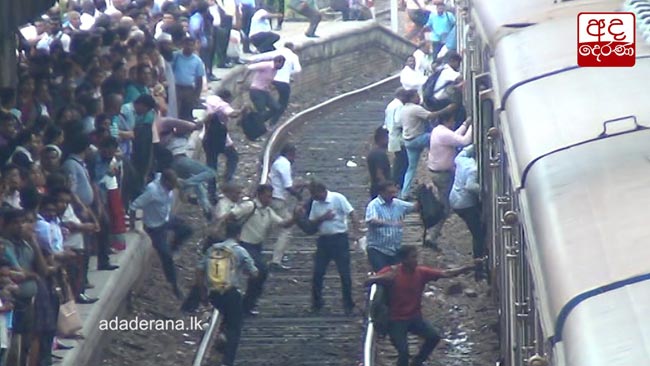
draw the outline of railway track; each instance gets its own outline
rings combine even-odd
[[[271,272],[258,307],[260,314],[256,317],[246,319],[237,357],[237,365],[345,366],[354,365],[361,361],[364,328],[365,290],[362,286],[368,271],[365,255],[357,248],[351,249],[353,292],[357,308],[354,316],[345,316],[341,304],[340,281],[335,266],[331,263],[325,278],[324,297],[325,307],[319,314],[310,313],[311,278],[316,237],[307,237],[296,228],[292,232],[290,249],[288,253],[291,272]],[[341,192],[351,201],[359,217],[363,216],[368,199],[368,180],[365,156],[370,147],[374,129],[383,124],[383,110],[398,85],[397,78],[392,77],[369,87],[344,95],[307,110],[293,118],[275,131],[267,144],[260,176],[265,178],[273,154],[288,140],[297,145],[298,155],[294,168],[294,178],[305,180],[317,178],[325,183],[329,189]],[[199,353],[194,365],[217,364],[220,355],[205,343],[205,356]],[[270,261],[274,240],[266,244],[264,253]]]

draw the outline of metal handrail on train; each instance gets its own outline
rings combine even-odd
[[[367,327],[365,336],[364,340],[363,353],[363,366],[374,366],[376,336],[374,327],[374,323],[371,315],[369,311],[367,318]],[[368,304],[372,304],[377,290],[377,285],[373,284],[370,289]]]
[[[399,80],[399,74],[381,80],[365,87],[346,93],[340,95],[298,113],[278,126],[273,132],[267,141],[263,150],[263,156],[259,184],[267,184],[268,175],[274,154],[277,153],[279,146],[284,143],[291,129],[309,120],[315,114],[328,109],[335,108],[340,105],[348,103],[354,97],[358,97],[374,89]],[[201,366],[209,348],[211,341],[215,335],[219,321],[220,315],[218,310],[214,309],[209,326],[205,331],[193,362],[191,366]],[[373,288],[376,292],[376,288],[373,284]],[[375,294],[372,289],[371,295]]]

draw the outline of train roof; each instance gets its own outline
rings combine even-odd
[[[637,130],[632,132],[616,135],[556,153],[542,160],[531,170],[526,189],[520,193],[520,202],[527,229],[528,254],[536,283],[545,333],[564,340],[564,351],[569,365],[639,365],[647,363],[647,356],[650,352],[650,325],[649,306],[650,270],[647,262],[650,255],[650,230],[648,226],[647,209],[650,205],[650,130]]]
[[[553,19],[571,17],[575,21],[578,13],[588,11],[615,11],[623,9],[623,2],[619,0],[575,0],[571,1],[533,0],[474,0],[473,9],[474,17],[480,19],[478,26],[483,38],[488,40],[489,44],[494,45],[498,43],[502,37],[512,33],[516,33],[527,28],[526,25],[541,24]]]

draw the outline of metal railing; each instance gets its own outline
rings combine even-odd
[[[367,327],[364,341],[363,352],[363,366],[374,366],[376,352],[375,351],[376,336],[374,326],[374,324],[371,313],[369,310],[367,320]],[[377,290],[377,285],[373,284],[370,289],[368,304],[369,309],[370,308],[374,300]]]
[[[215,331],[220,320],[220,312],[216,309],[214,309],[211,317],[208,329],[206,329],[199,345],[199,347],[195,356],[192,366],[201,366],[211,343]]]

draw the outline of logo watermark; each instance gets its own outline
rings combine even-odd
[[[134,319],[124,319],[117,317],[109,320],[103,319],[99,321],[99,330],[107,331],[203,331],[203,325],[200,318],[196,317],[191,317],[187,320],[181,319],[141,319],[136,316]]]
[[[578,30],[577,61],[579,66],[584,67],[630,67],[635,65],[636,27],[634,13],[626,12],[584,12],[577,15]]]

